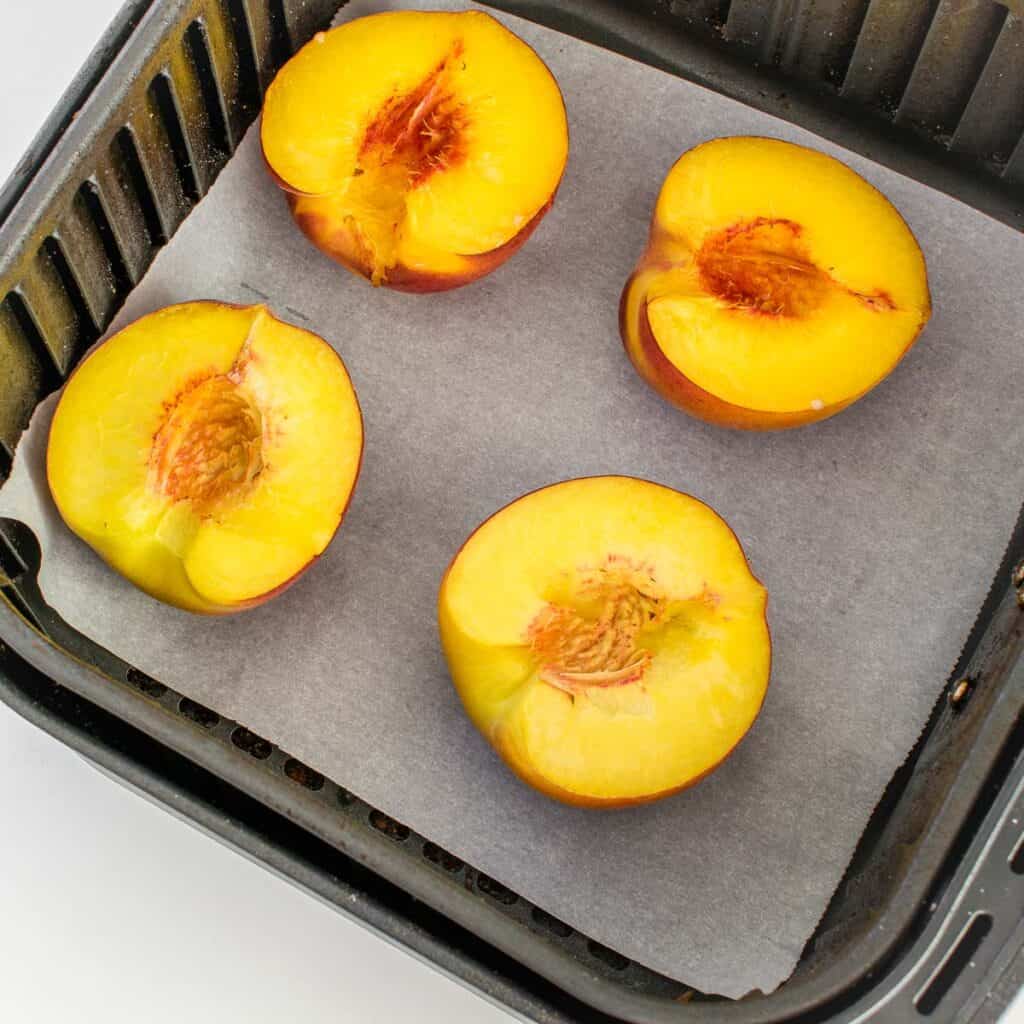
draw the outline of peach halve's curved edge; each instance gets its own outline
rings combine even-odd
[[[400,291],[415,293],[441,292],[454,289],[473,282],[496,270],[523,246],[552,207],[564,177],[570,145],[570,124],[563,94],[556,77],[547,64],[532,46],[505,26],[498,18],[486,11],[479,13],[495,22],[511,34],[531,52],[552,81],[562,107],[566,137],[566,159],[549,198],[518,233],[500,246],[485,253],[460,256],[467,266],[463,272],[454,274],[425,275],[416,270],[399,265],[389,270],[384,286]]]
[[[731,138],[744,138],[783,144],[783,145],[820,154],[840,165],[861,180],[889,206],[902,223],[921,257],[924,272],[925,306],[922,312],[922,320],[917,332],[909,342],[890,370],[895,368],[912,346],[930,319],[932,311],[932,299],[926,260],[918,238],[895,203],[879,188],[851,166],[846,160],[829,153],[773,136],[745,135]],[[687,153],[717,140],[710,139],[691,148]],[[857,396],[859,398],[872,389],[873,385]],[[876,384],[885,379],[886,373]]]
[[[264,130],[262,118],[260,126],[260,152],[264,166],[273,183],[282,191],[289,195],[301,196],[306,194],[300,190],[295,188],[284,178],[277,172],[267,155],[263,132]]]
[[[198,614],[208,614],[216,616],[228,616],[256,608],[268,602],[290,588],[320,559],[321,555],[316,555],[288,579],[274,588],[264,593],[229,606],[216,606],[210,612],[198,611]],[[337,531],[336,527],[332,540]]]
[[[210,604],[209,608],[184,608],[183,610],[199,615],[214,617],[226,617],[256,608],[278,596],[291,587],[320,559],[322,553],[312,557],[308,562],[284,582],[264,593],[248,599],[229,605]],[[332,534],[330,544],[340,527],[340,521]]]
[[[382,286],[398,291],[420,294],[451,290],[473,282],[497,269],[523,246],[552,206],[555,198],[554,193],[532,218],[507,242],[485,253],[459,256],[463,269],[454,273],[438,273],[397,264],[387,270]],[[367,280],[372,278],[372,268],[362,257],[360,240],[343,224],[337,224],[313,211],[298,209],[299,200],[313,198],[286,190],[286,198],[294,220],[307,238],[323,253],[355,274]]]
[[[290,212],[295,223],[310,242],[322,253],[354,274],[367,280],[371,280],[371,268],[368,263],[357,258],[356,254],[361,255],[361,244],[357,236],[349,230],[344,222],[336,223],[315,210],[300,210],[297,205],[304,200],[317,200],[317,196],[312,196],[285,189],[284,194]]]
[[[782,138],[766,135],[742,134],[741,135],[717,136],[706,139],[685,150],[673,163],[662,183],[662,189],[678,163],[702,148],[719,143],[737,140],[745,140],[774,143],[795,150],[808,152],[827,158],[847,170],[863,182],[885,202],[897,215],[922,256],[922,261],[925,265],[925,286],[927,305],[925,312],[926,322],[931,310],[931,298],[927,275],[927,266],[919,241],[900,210],[887,195],[847,162],[831,153]]]
[[[336,525],[323,549],[284,582],[267,592],[226,608],[224,612],[214,614],[231,614],[256,607],[273,599],[295,584],[300,578],[315,565],[334,541],[349,510],[356,490],[363,464],[365,453],[365,425],[359,398],[346,365],[340,354],[321,335],[315,335],[330,349],[337,359],[349,384],[356,410],[359,426],[359,451],[351,485]]]
[[[681,792],[699,783],[719,768],[735,751],[752,729],[763,709],[771,681],[774,647],[768,616],[769,590],[753,571],[746,551],[730,523],[709,504],[690,494],[646,478],[617,474],[596,474],[588,476],[569,478],[535,488],[513,499],[490,514],[473,529],[456,551],[442,575],[437,602],[439,620],[441,602],[448,579],[457,560],[474,536],[496,516],[521,500],[560,484],[588,480],[618,479],[643,483],[673,491],[699,503],[711,510],[733,537],[749,575],[765,594],[761,613],[768,647],[768,663],[764,690],[759,705],[748,726],[721,758],[698,775],[668,789],[638,796],[600,798],[564,789],[510,757],[498,738],[490,736],[473,723],[483,737],[493,747],[509,770],[523,782],[552,799],[568,805],[584,808],[613,810],[656,801]],[[451,679],[453,689],[465,709],[460,690]]]
[[[399,264],[389,269],[383,285],[399,291],[414,293],[438,292],[455,289],[479,279],[494,271],[521,249],[554,204],[554,193],[528,222],[507,242],[485,253],[469,255],[459,255],[465,270],[450,274],[430,274]]]
[[[292,184],[275,169],[266,152],[263,136],[263,123],[261,120],[260,129],[260,153],[265,170],[272,181],[286,196],[289,200],[306,198],[307,199],[319,199],[328,198],[335,192],[331,191],[323,192],[312,192],[301,189]]]
[[[362,465],[364,446],[361,436],[359,459],[352,485],[336,526],[323,550],[315,556],[287,580],[271,590],[233,606],[224,610],[223,614],[231,614],[253,608],[265,603],[278,596],[292,586],[322,558],[324,553],[334,541],[351,504],[355,491]],[[362,419],[360,410],[360,424]]]
[[[678,794],[695,786],[710,776],[728,760],[747,736],[758,718],[764,703],[764,696],[762,702],[746,730],[720,759],[699,774],[673,787],[651,793],[619,797],[600,797],[568,790],[557,785],[538,773],[510,758],[499,742],[493,746],[505,765],[518,779],[544,795],[566,805],[593,810],[617,810],[652,803]]]
[[[678,370],[665,355],[656,340],[648,318],[646,299],[639,308],[635,342],[626,323],[626,295],[631,284],[627,283],[620,306],[620,328],[625,348],[634,366],[645,381],[668,401],[694,417],[715,425],[751,431],[772,431],[807,425],[830,418],[855,403],[877,387],[893,373],[919,338],[930,317],[930,307],[922,312],[922,318],[916,330],[891,365],[875,380],[856,394],[817,410],[810,409],[792,412],[772,412],[747,409],[727,402],[702,389]]]
[[[645,484],[680,495],[702,505],[713,513],[730,533],[744,559],[746,569],[751,578],[759,585],[766,595],[766,607],[768,591],[761,579],[753,572],[743,544],[730,524],[713,506],[692,494],[648,478],[619,473],[610,473],[571,477],[538,486],[510,500],[483,519],[466,537],[449,562],[442,576],[438,590],[439,603],[449,576],[457,560],[474,537],[492,520],[515,504],[543,491],[565,484],[594,480],[621,480]],[[767,617],[765,623],[767,628]]]
[[[636,323],[629,323],[628,307],[631,290],[637,277],[636,271],[627,282],[622,294],[619,310],[620,332],[625,350],[639,375],[666,400],[689,415],[715,425],[737,429],[756,431],[781,430],[816,422],[837,414],[867,391],[816,410],[812,409],[790,412],[774,412],[748,409],[725,401],[699,387],[674,366],[657,343],[647,315],[647,301],[645,297],[638,303]]]

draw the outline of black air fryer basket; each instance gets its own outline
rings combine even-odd
[[[40,553],[32,535],[17,524],[0,519],[0,697],[32,721],[124,780],[524,1018],[540,1022],[732,1022],[995,1019],[1024,981],[1024,659],[1024,527],[1019,523],[982,609],[964,609],[964,633],[975,623],[953,677],[935,680],[936,707],[917,747],[891,783],[793,977],[775,993],[733,1001],[704,995],[645,969],[580,934],[250,731],[144,675],[72,630],[47,607],[35,583]],[[36,403],[63,381],[225,163],[252,121],[276,69],[335,14],[339,0],[129,0],[0,194],[0,480],[9,472],[14,449]],[[1024,9],[985,0],[501,0],[496,6],[678,74],[796,123],[950,194],[1019,229],[1024,223]],[[942,580],[921,580],[922,594]]]

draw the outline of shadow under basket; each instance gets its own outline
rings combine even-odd
[[[645,969],[582,935],[250,731],[134,669],[68,627],[44,602],[35,583],[40,553],[30,532],[0,520],[0,698],[106,770],[520,1016],[537,1022],[753,1022],[845,1020],[995,1020],[1024,980],[1024,662],[1020,657],[1024,632],[1024,526],[1019,522],[951,680],[936,679],[936,707],[916,749],[894,777],[793,977],[776,992],[733,1001],[704,995]],[[15,445],[39,399],[60,385],[229,158],[254,117],[276,69],[336,13],[338,0],[128,0],[4,187],[0,205],[0,480],[9,473]],[[950,194],[1016,228],[1024,227],[1024,16],[997,2],[854,0],[502,0],[496,6],[675,73],[800,125]]]

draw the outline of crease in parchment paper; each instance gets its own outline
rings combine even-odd
[[[240,616],[205,620],[161,605],[126,584],[61,525],[44,484],[45,437],[53,401],[41,405],[17,452],[13,475],[0,495],[0,513],[31,525],[43,548],[41,587],[49,602],[80,631],[172,687],[251,728],[572,926],[622,954],[705,992],[734,996],[774,989],[789,975],[823,911],[888,780],[917,738],[992,579],[1024,492],[1024,419],[1020,414],[1024,294],[1006,268],[1024,265],[1024,238],[954,200],[779,120],[651,68],[504,14],[497,14],[543,56],[563,87],[571,129],[571,157],[555,205],[522,252],[488,278],[451,293],[420,297],[373,289],[324,258],[300,235],[262,162],[255,129],[128,299],[115,327],[169,303],[203,297],[250,304],[265,295],[276,313],[321,333],[345,358],[363,406],[366,437],[364,467],[347,519],[324,557],[285,595]],[[585,811],[557,805],[514,779],[464,717],[446,674],[434,620],[437,585],[451,556],[478,522],[522,493],[557,480],[602,472],[633,474],[677,487],[709,502],[733,525],[769,595],[774,671],[764,711],[746,741],[718,772],[695,788],[663,802],[616,812]],[[847,411],[819,425],[777,434],[739,433],[704,425],[669,408],[639,380],[622,353],[617,327],[618,295],[646,240],[650,214],[663,176],[682,151],[712,136],[755,133],[807,143],[840,156],[884,191],[909,221],[928,259],[935,312],[921,340],[887,381]],[[345,19],[381,7],[360,2],[344,8]]]

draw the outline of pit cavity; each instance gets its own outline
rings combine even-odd
[[[605,566],[581,572],[564,599],[548,603],[533,620],[528,631],[529,646],[539,665],[539,677],[545,682],[571,694],[583,692],[591,688],[604,688],[641,682],[651,658],[650,652],[639,645],[642,635],[663,626],[667,604],[650,573],[621,559],[610,558]]]
[[[176,501],[190,501],[194,511],[202,516],[211,515],[226,502],[243,495],[262,470],[262,418],[258,408],[232,374],[208,377],[186,388],[169,408],[155,436],[150,461],[151,480],[158,492]]]
[[[433,175],[461,163],[466,157],[466,132],[469,122],[465,105],[454,96],[453,77],[457,68],[462,66],[463,43],[456,40],[446,57],[411,91],[391,97],[369,122],[361,143],[354,172],[344,198],[349,209],[348,226],[363,247],[374,284],[380,284],[397,258],[398,238],[405,218],[408,193],[422,186]]]
[[[452,75],[463,56],[463,43],[457,40],[447,55],[421,83],[404,95],[392,97],[368,125],[360,148],[356,174],[361,174],[386,164],[401,169],[408,188],[415,188],[436,172],[453,165],[465,158],[464,137],[467,120],[466,108],[452,93]]]
[[[729,306],[768,316],[793,318],[806,315],[820,306],[832,282],[829,276],[815,265],[802,238],[802,226],[788,219],[759,218],[737,224],[708,236],[695,256],[702,286]]]

